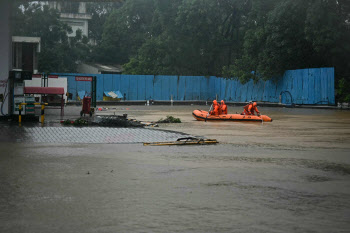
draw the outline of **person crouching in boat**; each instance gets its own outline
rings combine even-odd
[[[255,102],[250,101],[245,107],[244,105],[244,111],[240,114],[243,115],[255,115],[255,111],[257,114],[257,116],[260,116],[260,113],[257,107],[257,103]]]
[[[221,100],[221,106],[220,104],[221,110],[221,114],[223,114],[227,115],[227,106],[224,101],[225,100]]]
[[[220,115],[220,107],[216,100],[213,100],[213,110],[208,113],[211,115]]]

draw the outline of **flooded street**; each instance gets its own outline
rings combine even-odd
[[[13,139],[9,140],[2,133],[0,147],[0,232],[86,232],[90,233],[105,232],[326,232],[350,232],[350,111],[259,107],[260,111],[272,118],[274,122],[264,123],[222,122],[197,122],[190,113],[195,109],[207,110],[210,106],[117,106],[97,113],[102,115],[127,113],[128,117],[143,121],[156,121],[169,115],[181,118],[182,124],[159,124],[158,130],[167,130],[219,140],[219,145],[197,146],[170,146],[158,147],[144,146],[140,143],[100,143],[68,142],[63,143],[51,142],[47,143],[21,140],[14,140],[22,130],[15,126],[0,126],[0,130],[8,132]],[[242,107],[229,107],[229,113],[242,112]],[[66,118],[74,117],[67,111]]]

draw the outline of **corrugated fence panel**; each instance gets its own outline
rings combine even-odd
[[[308,78],[308,69],[304,69],[303,71],[302,69],[303,85],[302,94],[303,104],[307,104],[309,103],[308,96],[309,87]]]
[[[314,104],[319,102],[320,100],[320,91],[319,93],[320,87],[320,69],[309,69],[309,79],[311,83],[313,83],[312,87],[310,84],[309,89],[309,97],[311,104]]]
[[[70,93],[72,93],[72,100],[76,100],[77,98],[77,82],[75,81],[75,77],[72,77],[68,76],[67,79],[67,91]]]
[[[120,85],[120,89],[121,89],[120,91],[122,94],[124,98],[124,94],[126,99],[126,100],[130,100],[129,97],[129,80],[128,75],[122,75]]]
[[[304,79],[303,75],[303,71],[301,70],[294,70],[293,74],[294,78],[296,81],[295,91],[292,93],[293,97],[293,99],[294,103],[298,104],[302,104],[304,99],[302,91],[303,91],[303,84],[304,86],[303,79]]]
[[[146,100],[149,100],[154,99],[153,90],[153,82],[154,76],[152,75],[146,75],[145,78],[145,92]]]
[[[106,91],[114,91],[113,80],[113,75],[107,74],[103,74],[103,90]]]
[[[320,101],[324,103],[326,103],[328,101],[327,98],[327,92],[326,87],[327,89],[327,83],[326,83],[328,78],[327,77],[328,73],[326,69],[322,69],[321,72],[320,78],[321,80],[320,97],[320,98],[319,102]]]
[[[161,97],[161,91],[162,85],[161,80],[161,76],[154,76],[153,83],[153,92],[154,100],[159,100],[163,99]]]
[[[217,77],[214,76],[210,76],[209,81],[209,100],[211,100],[215,99],[216,93],[215,94],[216,90],[216,83]]]
[[[170,76],[166,77],[169,79],[168,86],[169,84],[169,94],[167,95],[172,96],[173,101],[174,100],[178,100],[177,83],[178,77],[176,76]]]
[[[226,101],[230,101],[228,100],[232,99],[231,96],[231,92],[233,83],[232,80],[228,79],[227,78],[226,83],[225,95],[223,99]]]
[[[148,99],[161,100],[170,100],[172,95],[174,100],[213,100],[217,96],[219,100],[223,99],[227,101],[244,102],[251,100],[271,102],[279,102],[279,97],[282,91],[290,91],[294,104],[334,104],[334,68],[317,68],[313,69],[308,69],[292,70],[286,71],[283,77],[278,80],[259,81],[255,83],[251,80],[243,85],[237,79],[227,79],[215,77],[193,76],[164,76],[142,75],[94,74],[58,74],[63,77],[67,77],[68,92],[72,93],[73,100],[77,100],[77,93],[84,90],[86,94],[91,95],[91,82],[83,81],[75,81],[75,75],[86,76],[97,76],[97,100],[102,100],[104,91],[119,91],[124,95],[125,92],[127,100],[144,100]],[[282,96],[282,103],[290,103],[290,96],[286,94]]]
[[[136,75],[129,75],[125,77],[129,80],[129,85],[127,95],[127,99],[130,100],[137,100],[137,92],[138,92],[137,88],[138,88],[137,82],[138,80],[138,76]]]
[[[335,105],[335,85],[334,72],[334,68],[324,68],[322,69],[326,69],[328,76],[327,74],[329,84],[328,87],[328,95],[327,95],[329,99],[329,104]]]
[[[193,96],[193,100],[201,100],[200,97],[201,90],[200,89],[200,82],[202,81],[202,77],[200,76],[194,76],[194,82],[193,84],[195,88],[194,89]]]
[[[181,76],[186,80],[185,83],[186,83],[185,90],[186,96],[186,100],[196,100],[200,95],[200,86],[198,82],[198,77],[192,76]]]
[[[178,79],[178,85],[177,89],[178,91],[178,96],[179,100],[187,100],[186,97],[186,80],[184,76],[179,76]]]
[[[120,89],[121,75],[119,74],[114,74],[112,75],[113,79],[113,90],[116,91],[120,91]]]
[[[242,96],[241,94],[243,89],[243,85],[237,80],[236,82],[235,80],[236,88],[236,92],[235,90],[236,97],[235,101],[238,102],[242,102]]]
[[[200,99],[203,100],[207,100],[209,99],[210,83],[210,77],[202,77],[200,83]]]
[[[144,75],[139,75],[135,78],[137,78],[137,100],[146,100],[146,79]]]
[[[161,97],[161,100],[170,100],[170,89],[169,80],[168,76],[159,76],[161,83],[161,90],[160,88],[161,95],[160,93]]]
[[[224,78],[220,78],[220,94],[218,96],[218,101],[221,102],[219,101],[225,98],[226,84],[226,79]]]
[[[308,82],[309,86],[308,87],[308,104],[314,104],[315,102],[315,73],[310,69],[309,68]]]
[[[104,81],[103,75],[98,74],[94,74],[95,77],[96,75],[96,100],[100,101],[103,100],[104,84],[103,85]]]

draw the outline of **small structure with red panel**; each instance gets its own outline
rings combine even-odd
[[[83,100],[82,109],[80,113],[81,116],[85,115],[84,116],[86,115],[84,114],[89,114],[91,118],[93,112],[91,108],[91,97],[84,97]]]
[[[63,98],[64,92],[64,88],[62,87],[24,87],[23,92],[26,95],[32,95],[37,94],[41,95],[41,102],[45,102],[49,103],[47,108],[57,109],[61,109],[61,116],[65,115],[64,114],[64,96]]]

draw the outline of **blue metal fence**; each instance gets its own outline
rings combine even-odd
[[[219,100],[223,99],[227,101],[238,102],[246,102],[250,100],[269,102],[276,103],[280,101],[280,94],[282,98],[282,103],[309,104],[335,104],[334,83],[334,68],[316,68],[312,69],[289,70],[285,72],[284,76],[277,80],[259,81],[255,83],[251,80],[243,85],[237,80],[217,77],[191,76],[132,75],[104,74],[75,74],[77,75],[90,76],[97,76],[97,100],[103,100],[103,95],[104,91],[120,91],[123,95],[125,94],[127,100],[169,100],[173,97],[173,100],[213,100],[217,96]],[[67,76],[68,84],[68,92],[73,93],[73,99],[76,99],[78,91],[85,91],[88,95],[91,91],[91,83],[87,82],[75,81],[75,76]],[[74,74],[60,74],[61,78],[66,75],[76,75]]]

